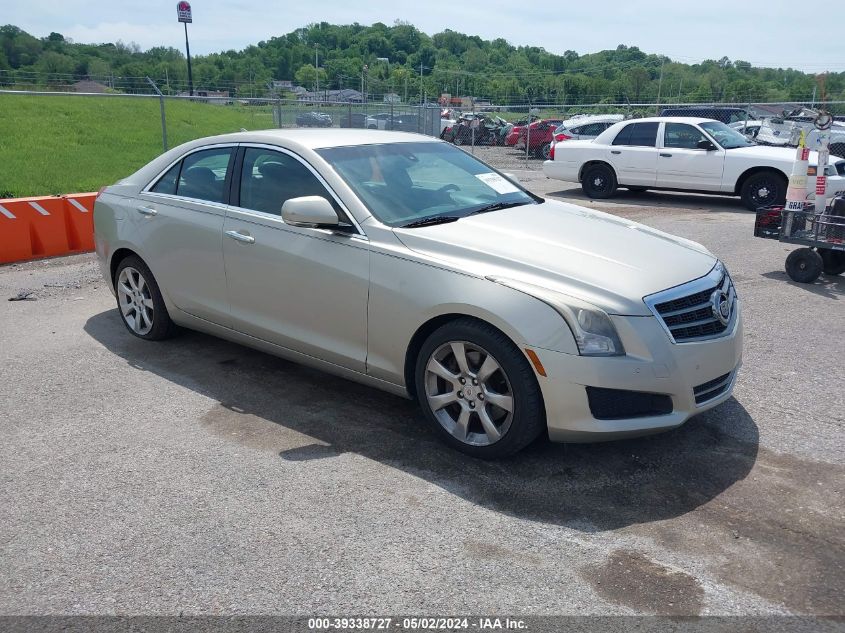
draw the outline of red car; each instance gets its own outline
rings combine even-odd
[[[529,150],[533,152],[538,158],[548,159],[551,148],[554,130],[563,122],[562,119],[544,119],[530,124],[530,145]],[[526,128],[522,128],[519,133],[516,143],[516,149],[524,149],[526,145],[526,140],[529,136]]]
[[[506,137],[505,142],[505,146],[513,146],[517,143],[519,136],[521,132],[524,128],[524,126],[514,126]]]

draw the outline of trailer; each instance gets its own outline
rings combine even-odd
[[[786,259],[785,268],[788,275],[792,280],[801,283],[812,283],[823,273],[830,276],[841,275],[845,270],[845,196],[839,196],[832,199],[823,213],[816,213],[812,202],[805,203],[803,210],[786,210],[782,207],[769,207],[759,209],[756,213],[754,236],[802,246],[789,254]]]

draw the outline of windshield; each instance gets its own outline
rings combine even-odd
[[[467,153],[446,143],[434,142],[392,143],[328,148],[316,150],[339,174],[379,221],[390,226],[397,227],[436,217],[463,217],[477,211],[538,202],[535,198],[479,160]]]
[[[699,126],[712,136],[723,149],[733,149],[741,147],[746,147],[756,145],[747,139],[744,135],[720,122],[713,121],[701,123]]]

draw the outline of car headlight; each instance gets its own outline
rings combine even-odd
[[[617,332],[607,313],[595,306],[579,299],[524,282],[498,277],[487,277],[487,279],[529,295],[545,303],[557,311],[568,325],[576,342],[580,355],[585,356],[624,356],[625,351]]]

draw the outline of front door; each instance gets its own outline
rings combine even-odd
[[[691,124],[666,122],[664,128],[663,143],[658,158],[657,186],[661,187],[710,191],[720,191],[725,159],[725,150],[720,148],[709,150],[698,147],[700,142],[711,142],[701,130]]]
[[[318,194],[332,202],[342,219],[346,213],[315,171],[302,160],[291,153],[263,147],[244,147],[237,163],[233,199],[223,226],[223,251],[230,306],[234,329],[249,335],[363,373],[366,360],[366,322],[369,276],[369,251],[367,239],[353,230],[346,232],[290,226],[281,219],[281,206],[287,199]]]

